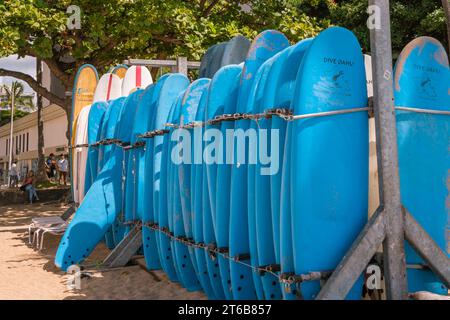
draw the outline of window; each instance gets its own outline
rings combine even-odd
[[[22,145],[22,152],[25,152],[25,132],[22,136],[22,142],[23,140]]]
[[[28,153],[29,149],[29,132],[27,132],[26,137],[26,150]]]
[[[8,155],[9,151],[9,139],[6,139],[6,153],[4,154]]]

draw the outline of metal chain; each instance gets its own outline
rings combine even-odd
[[[307,281],[312,281],[326,279],[331,275],[332,271],[312,272],[305,274],[297,275],[293,273],[280,273],[281,269],[279,265],[260,266],[256,267],[243,261],[251,258],[247,255],[241,255],[241,257],[232,257],[229,255],[228,248],[218,248],[214,243],[210,244],[206,244],[201,242],[195,242],[192,238],[188,238],[184,236],[176,236],[166,227],[161,227],[157,224],[152,222],[142,224],[156,232],[164,233],[170,240],[175,241],[194,248],[205,250],[213,259],[219,255],[226,259],[247,267],[260,274],[264,274],[267,273],[278,279],[281,284],[286,287],[295,284]],[[243,259],[242,256],[246,256]]]
[[[305,114],[293,115],[292,110],[285,108],[275,108],[269,109],[262,113],[255,114],[247,113],[224,114],[215,116],[214,118],[203,122],[201,121],[195,121],[182,125],[167,123],[163,126],[178,129],[190,129],[198,127],[204,127],[208,125],[215,125],[227,121],[249,120],[253,120],[257,121],[263,118],[269,119],[275,116],[287,121],[291,121],[312,118],[361,112],[366,111],[371,113],[371,107],[365,107],[363,108],[354,108]],[[116,139],[103,139],[103,140],[90,144],[80,144],[68,147],[70,149],[102,146],[115,144],[127,150],[143,146],[146,142],[138,142],[131,146],[127,143]],[[397,106],[395,110],[429,114],[446,115],[450,115],[450,111],[444,110],[425,109]],[[166,129],[157,129],[152,131],[146,132],[137,136],[139,138],[153,138],[156,136],[161,136],[169,133],[170,131]]]

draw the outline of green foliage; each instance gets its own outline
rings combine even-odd
[[[346,27],[355,32],[365,52],[369,51],[369,33],[366,25],[368,0],[252,0],[237,1],[221,0],[55,0],[51,1],[37,0],[3,0],[0,5],[0,57],[13,54],[37,56],[45,61],[56,76],[70,89],[75,71],[82,63],[92,63],[103,73],[111,66],[127,58],[172,58],[179,55],[187,56],[191,60],[199,60],[208,47],[218,42],[225,41],[238,34],[253,38],[264,29],[277,29],[285,33],[292,43],[316,34],[329,25],[338,25]],[[446,43],[445,19],[440,1],[432,0],[391,0],[392,34],[394,56],[412,39],[421,35],[432,36]],[[71,4],[81,7],[81,30],[69,30],[66,25],[68,15],[66,11]]]
[[[393,53],[394,59],[398,55],[405,45],[418,36],[430,36],[437,39],[447,46],[447,42],[445,17],[441,1],[435,0],[391,0],[391,28]],[[291,5],[296,6],[300,11],[319,16],[327,16],[333,25],[337,25],[345,27],[353,31],[359,39],[364,51],[369,53],[370,47],[369,29],[366,26],[368,15],[366,11],[368,4],[368,0],[288,0]]]
[[[239,33],[252,38],[264,29],[278,29],[286,33],[292,42],[312,36],[328,25],[327,21],[309,17],[284,0],[249,0],[245,1],[209,0],[58,0],[51,1],[34,0],[4,0],[0,5],[0,57],[16,53],[21,56],[28,55],[37,56],[48,62],[53,62],[49,67],[66,85],[70,85],[75,70],[83,63],[92,63],[103,72],[112,64],[127,58],[168,58],[180,55],[186,56],[192,60],[199,60],[208,47],[215,43],[228,40]],[[78,5],[81,9],[81,30],[69,30],[65,24],[69,15],[66,11],[69,5]],[[242,5],[251,7],[253,10],[242,10]],[[69,76],[67,79],[60,74]],[[73,57],[72,61],[66,57]]]
[[[11,112],[10,110],[0,110],[0,127],[10,122]],[[14,115],[14,120],[20,119],[30,113],[20,110],[15,110]]]

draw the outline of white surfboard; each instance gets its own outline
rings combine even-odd
[[[145,88],[149,85],[153,83],[152,77],[149,70],[144,66],[131,66],[127,71],[123,80],[122,85],[122,95],[127,97],[130,93],[139,88]]]
[[[87,161],[88,149],[84,147],[80,147],[73,150],[74,155],[73,168],[74,199],[75,203],[79,204],[83,201],[84,196],[85,174]],[[79,145],[88,143],[88,136],[87,132],[88,126],[88,118],[91,105],[88,105],[81,110],[77,119],[76,128],[75,135],[76,133],[74,144]]]
[[[112,73],[105,73],[100,79],[96,88],[94,96],[94,102],[103,101],[107,101],[112,100],[118,98],[122,95],[122,79],[118,76]]]

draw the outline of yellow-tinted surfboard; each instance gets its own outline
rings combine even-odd
[[[89,64],[85,64],[80,67],[75,78],[72,95],[72,107],[70,120],[71,136],[71,144],[73,145],[75,140],[76,132],[75,134],[77,120],[78,116],[83,108],[92,104],[95,90],[98,82],[98,75],[97,71],[95,67]],[[73,153],[71,148],[70,151],[70,155],[71,185],[73,185]]]

